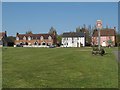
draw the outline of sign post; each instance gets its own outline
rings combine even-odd
[[[99,45],[99,51],[100,49],[100,30],[102,27],[102,21],[101,20],[97,20],[97,25],[98,33]]]

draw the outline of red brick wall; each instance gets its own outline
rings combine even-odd
[[[106,46],[108,46],[107,40],[108,42],[109,38],[110,37],[111,37],[111,39],[113,42],[113,46],[115,46],[115,36],[102,36],[100,37],[100,41],[101,39],[100,43],[102,46],[102,41],[105,41],[106,42]],[[97,44],[95,43],[97,42],[99,42],[98,38],[97,40],[96,37],[92,37],[92,46],[94,41],[95,42],[94,46],[95,45],[99,45]],[[105,39],[102,38],[105,37]]]
[[[34,42],[37,41],[39,43],[40,43],[41,46],[41,43],[45,41],[47,43],[51,42],[51,44],[53,44],[53,40],[44,39],[44,40],[41,41],[41,40],[29,40],[31,41],[27,40],[18,40],[20,41],[15,40],[15,46],[18,42],[20,45],[20,42],[23,42],[25,45],[26,41],[27,43],[31,43],[31,45],[34,45]]]

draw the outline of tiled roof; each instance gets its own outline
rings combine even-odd
[[[21,39],[23,39],[24,35],[25,36],[27,40],[29,36],[34,39],[40,39],[40,38],[42,35],[44,39],[48,39],[48,38],[50,35],[53,39],[54,35],[55,34],[20,34],[17,36]]]
[[[115,30],[113,29],[104,29],[100,30],[100,36],[115,36]],[[97,31],[92,35],[95,37],[99,36],[98,35],[98,31]]]
[[[84,37],[85,35],[85,33],[83,32],[65,32],[67,33],[63,33],[63,37]]]

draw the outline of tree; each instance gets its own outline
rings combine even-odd
[[[83,24],[83,27],[86,31],[86,26],[87,25]]]
[[[32,31],[27,31],[26,34],[32,34]]]
[[[12,40],[14,42],[16,39],[16,37],[10,36],[7,37]]]
[[[112,42],[111,38],[110,36],[108,42],[107,40],[108,46],[112,46],[113,44],[113,40]]]
[[[106,25],[106,29],[108,29],[108,25]]]
[[[80,32],[80,26],[76,28],[76,32]]]
[[[117,32],[116,35],[116,42],[119,47],[120,41],[120,33]]]
[[[57,31],[53,28],[53,27],[52,25],[49,31],[49,33],[53,33]]]
[[[61,45],[62,44],[61,40],[62,42],[62,36],[64,35],[61,34],[59,35],[57,35],[57,44]]]
[[[26,42],[25,45],[28,45],[28,42]]]

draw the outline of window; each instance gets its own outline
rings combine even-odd
[[[26,37],[24,35],[23,40],[26,40]]]
[[[31,45],[31,43],[28,43],[28,45]]]
[[[52,39],[50,35],[48,38],[50,41]]]
[[[50,41],[49,44],[50,45],[52,45]]]
[[[19,37],[16,37],[17,42],[19,39]]]
[[[28,38],[29,42],[31,39],[30,35]]]
[[[38,45],[38,42],[36,41],[35,40],[34,45]]]
[[[102,38],[105,39],[105,37]]]
[[[44,39],[42,35],[40,39],[41,39],[41,41]]]
[[[111,39],[111,37],[108,38]]]
[[[15,44],[18,45],[19,45],[19,43]]]

